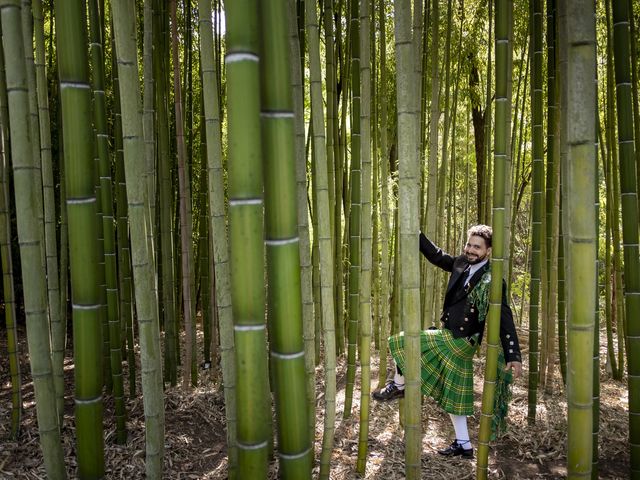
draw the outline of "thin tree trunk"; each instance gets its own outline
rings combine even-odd
[[[547,139],[546,205],[545,211],[546,229],[546,273],[547,297],[545,317],[546,333],[544,344],[544,354],[541,360],[540,383],[545,386],[545,391],[550,392],[556,360],[555,355],[558,283],[558,270],[557,257],[558,253],[559,205],[559,184],[560,180],[559,167],[560,148],[558,124],[559,106],[558,82],[556,74],[557,57],[556,48],[557,43],[556,22],[556,0],[547,0]]]
[[[350,418],[356,370],[356,352],[360,315],[361,226],[362,193],[361,152],[361,137],[362,131],[360,114],[361,110],[360,45],[360,6],[358,0],[353,0],[351,4],[350,14],[351,66],[351,149],[350,182],[349,241],[349,292],[347,342],[347,375],[343,418]]]
[[[493,101],[492,94],[493,81],[492,76],[492,51],[493,43],[491,40],[493,37],[493,19],[495,15],[493,10],[494,2],[490,1],[488,5],[488,15],[489,19],[488,24],[488,36],[487,61],[486,65],[487,69],[487,77],[485,97],[484,125],[485,169],[486,178],[482,188],[482,196],[480,200],[479,208],[481,223],[487,224],[491,223],[491,205],[492,197],[491,193],[492,175],[491,139],[492,127],[492,105]]]
[[[32,5],[35,36],[35,62],[39,121],[40,129],[39,133],[40,141],[44,213],[45,245],[47,265],[48,300],[50,307],[50,314],[52,353],[52,362],[59,420],[62,425],[64,397],[64,346],[66,333],[63,329],[61,318],[57,243],[56,238],[56,226],[54,188],[49,108],[47,81],[45,69],[44,20],[41,0],[33,0]]]
[[[207,160],[209,196],[208,210],[210,217],[209,223],[210,235],[213,240],[213,261],[215,265],[215,287],[216,303],[220,327],[220,349],[225,401],[225,407],[227,426],[227,443],[229,462],[228,474],[230,479],[235,478],[237,467],[237,445],[236,428],[237,420],[235,390],[235,374],[233,328],[230,285],[229,251],[226,224],[226,214],[222,162],[221,128],[220,124],[219,91],[217,80],[217,69],[212,57],[213,43],[211,20],[211,8],[209,0],[199,0],[199,32],[202,68],[204,109],[207,139]]]
[[[29,140],[29,105],[27,96],[26,73],[20,3],[16,0],[2,0],[0,4],[0,15],[2,23],[2,42],[4,50],[6,85],[8,94],[9,118],[15,199],[23,284],[28,287],[24,291],[28,347],[35,394],[40,440],[47,477],[54,480],[66,478],[55,400],[52,396],[54,391],[47,316],[46,285],[42,272],[42,244],[37,221],[41,215],[32,199],[34,195],[42,195],[41,190],[34,190],[37,184],[35,175],[40,173],[34,169],[34,159]]]
[[[183,364],[182,383],[183,388],[188,388],[190,382],[192,386],[197,386],[197,368],[194,368],[195,354],[195,320],[193,316],[192,293],[192,274],[191,270],[193,262],[192,234],[190,218],[190,195],[188,194],[186,164],[188,160],[185,143],[181,96],[179,56],[176,8],[177,0],[171,1],[172,53],[174,72],[176,134],[178,158],[180,233],[181,245],[181,263],[182,285],[183,315],[186,335],[185,344],[185,359]]]
[[[640,285],[637,188],[635,170],[636,166],[635,157],[636,153],[634,148],[630,65],[629,60],[629,15],[627,1],[612,2],[616,91],[616,105],[620,159],[620,181],[624,262],[624,283],[628,366],[631,464],[631,478],[640,478],[640,412],[638,408],[640,395],[640,348],[638,344],[640,340]]]
[[[312,271],[308,205],[307,198],[307,178],[305,148],[305,139],[302,67],[295,59],[299,59],[299,45],[297,24],[293,20],[295,14],[296,0],[289,0],[289,40],[292,58],[291,72],[295,120],[294,124],[295,136],[296,180],[297,185],[298,231],[300,246],[300,253],[302,296],[303,334],[305,343],[305,369],[307,373],[307,397],[309,413],[309,428],[311,432],[315,432],[315,377],[316,355],[316,348],[314,306],[312,286]]]
[[[373,249],[372,244],[372,191],[371,138],[371,83],[370,0],[361,0],[360,9],[360,48],[361,52],[360,71],[362,90],[361,114],[360,118],[361,128],[362,190],[361,252],[360,314],[359,342],[361,385],[359,435],[357,465],[356,469],[361,475],[365,475],[369,432],[369,414],[371,379],[370,356],[372,325],[371,292],[372,262]]]
[[[314,195],[317,199],[316,203],[318,207],[316,211],[318,228],[316,236],[319,244],[321,293],[325,366],[325,416],[323,436],[323,444],[320,465],[320,478],[328,478],[330,471],[330,458],[334,442],[335,426],[336,369],[334,299],[334,272],[330,216],[326,216],[329,209],[329,179],[326,158],[328,150],[325,134],[321,77],[318,24],[316,5],[312,2],[306,2],[306,14],[309,45],[312,120],[314,136],[315,166],[314,171],[316,178]]]
[[[7,336],[7,353],[9,364],[9,371],[11,378],[11,425],[10,438],[14,440],[18,439],[20,433],[22,417],[22,380],[19,356],[20,352],[16,324],[16,310],[14,286],[13,263],[11,252],[11,225],[9,208],[10,204],[9,174],[8,115],[7,92],[4,73],[5,69],[3,48],[0,48],[0,77],[0,251],[3,280],[3,297],[5,305],[5,324]]]
[[[426,209],[426,228],[425,235],[431,239],[435,239],[437,234],[437,223],[438,201],[437,197],[438,173],[438,143],[440,110],[439,109],[439,64],[438,60],[439,54],[439,16],[439,0],[433,0],[431,15],[431,32],[432,40],[429,55],[432,60],[431,69],[431,93],[430,116],[430,133],[429,142],[427,202]],[[425,284],[425,293],[426,297],[422,317],[422,327],[426,328],[434,324],[435,310],[435,292],[436,278],[439,276],[435,269],[428,266]]]
[[[605,222],[605,244],[604,255],[605,267],[604,280],[605,290],[604,299],[607,336],[607,356],[608,360],[606,366],[614,379],[620,380],[622,375],[618,366],[615,348],[613,342],[613,331],[616,314],[615,285],[615,273],[613,267],[612,242],[612,229],[611,227],[613,214],[612,201],[613,190],[611,184],[611,160],[608,155],[609,150],[605,153],[600,122],[598,120],[598,131],[603,170],[605,179],[605,197],[606,201]],[[619,331],[619,336],[623,333]]]
[[[390,291],[389,250],[389,155],[387,136],[388,102],[386,94],[381,91],[380,98],[380,161],[381,165],[380,178],[381,187],[380,216],[380,247],[381,265],[380,288],[381,333],[382,339],[379,357],[379,367],[378,388],[382,388],[385,384],[387,372],[387,351],[386,340],[390,332],[390,319],[389,296]],[[380,44],[380,77],[379,84],[381,90],[386,84],[387,75],[386,58],[386,16],[384,10],[384,0],[379,0],[378,12],[379,16]]]
[[[155,79],[154,83],[157,141],[159,200],[159,241],[162,294],[162,321],[164,329],[164,379],[174,387],[177,383],[177,374],[178,354],[176,346],[177,342],[177,303],[175,290],[176,284],[174,255],[175,255],[173,228],[173,199],[172,156],[170,152],[170,134],[168,106],[169,96],[167,59],[169,55],[167,30],[168,20],[165,3],[159,0],[155,0],[153,9],[154,17],[153,33],[154,55],[152,62]]]
[[[539,377],[539,328],[541,268],[542,228],[543,202],[542,198],[543,180],[543,138],[542,115],[542,0],[533,0],[532,20],[533,24],[531,45],[533,53],[531,65],[532,73],[532,159],[533,163],[532,196],[531,260],[530,300],[529,311],[529,366],[528,419],[530,424],[535,423],[537,399],[537,392]]]
[[[122,116],[122,128],[127,195],[136,309],[139,331],[142,385],[145,417],[146,475],[150,478],[160,478],[162,474],[162,461],[164,453],[164,402],[159,332],[157,291],[155,285],[154,253],[147,234],[153,239],[153,231],[146,189],[144,185],[145,175],[143,129],[136,43],[134,4],[125,0],[117,0],[112,3],[112,16],[115,35]]]
[[[97,0],[91,0],[89,3],[90,23],[92,80],[94,109],[94,120],[98,157],[100,192],[100,199],[102,223],[99,227],[102,231],[104,242],[104,258],[106,289],[106,297],[110,353],[110,360],[117,431],[117,444],[124,444],[126,440],[126,414],[124,402],[124,391],[122,374],[121,321],[119,309],[117,265],[115,234],[113,219],[113,202],[110,157],[108,141],[104,79],[104,61],[100,11]]]
[[[125,331],[129,380],[129,395],[133,398],[136,394],[136,366],[134,346],[133,318],[131,266],[131,258],[129,244],[128,211],[125,180],[122,129],[122,120],[119,95],[119,82],[117,71],[116,54],[112,55],[114,103],[114,139],[115,169],[116,205],[118,256],[118,278],[121,303],[120,310],[122,317],[122,324]],[[115,53],[115,44],[112,37],[112,49]]]

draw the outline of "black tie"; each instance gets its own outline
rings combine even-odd
[[[465,285],[469,276],[470,271],[470,267],[468,265],[467,267],[463,272],[461,277],[462,281],[462,285],[463,289],[466,289],[468,287]]]

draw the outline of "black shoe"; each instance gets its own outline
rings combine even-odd
[[[438,453],[444,456],[460,456],[464,458],[473,458],[473,448],[467,449],[463,448],[462,444],[458,443],[457,439],[452,442],[450,446],[442,450],[438,450]]]
[[[404,389],[400,389],[393,381],[389,381],[383,389],[380,390],[373,393],[372,396],[375,400],[383,402],[390,401],[395,399],[404,397]]]

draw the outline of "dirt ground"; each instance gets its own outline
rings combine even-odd
[[[179,388],[166,389],[165,414],[166,430],[164,479],[225,479],[227,468],[224,405],[221,386],[209,370],[203,370],[200,379],[200,387],[187,392]],[[553,394],[539,393],[536,425],[527,425],[527,378],[519,378],[514,386],[509,418],[509,429],[505,436],[492,443],[489,464],[489,477],[493,479],[566,479],[566,401],[558,373],[551,383]],[[372,403],[370,412],[369,451],[365,477],[359,477],[356,472],[359,428],[359,392],[357,384],[350,419],[343,419],[345,375],[346,367],[341,357],[337,364],[338,386],[335,443],[331,467],[331,480],[343,480],[357,478],[389,480],[405,478],[403,433],[399,424],[398,403]],[[8,440],[11,405],[5,330],[0,328],[0,479],[45,479],[38,439],[32,386],[28,368],[24,368],[24,409],[22,434],[17,442]],[[599,470],[601,479],[628,479],[628,400],[626,383],[611,380],[602,369],[599,449]],[[127,400],[129,440],[125,446],[116,446],[112,402],[108,396],[105,402],[105,453],[106,479],[144,479],[144,422],[142,396]],[[451,442],[454,435],[449,419],[432,401],[426,399],[423,406],[422,477],[447,480],[475,478],[476,460],[442,458],[436,451]],[[68,393],[65,403],[65,418],[62,434],[69,478],[75,478],[74,428],[73,423],[73,364],[68,358],[66,368]],[[323,431],[323,373],[321,365],[316,372],[316,397],[318,401],[315,444],[316,462],[313,475],[316,479]],[[472,441],[477,441],[483,361],[475,359],[476,414],[468,420]],[[372,360],[372,387],[377,385],[378,372],[377,353]],[[25,335],[21,330],[23,365],[27,365]],[[277,478],[277,462],[272,462],[269,478]],[[520,332],[523,345],[526,372],[526,341],[524,332]]]

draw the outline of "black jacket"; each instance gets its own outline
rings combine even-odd
[[[445,295],[441,320],[444,328],[449,329],[455,338],[470,337],[478,333],[478,344],[482,341],[485,322],[480,323],[478,319],[478,310],[469,299],[469,293],[476,285],[483,275],[490,267],[489,261],[473,275],[469,281],[467,288],[462,288],[461,277],[464,271],[469,264],[464,255],[452,256],[444,252],[430,241],[424,234],[420,232],[420,252],[426,257],[429,262],[442,269],[451,273]],[[512,313],[506,298],[506,283],[503,281],[500,329],[500,338],[504,353],[506,362],[515,361],[521,362],[521,353]]]

